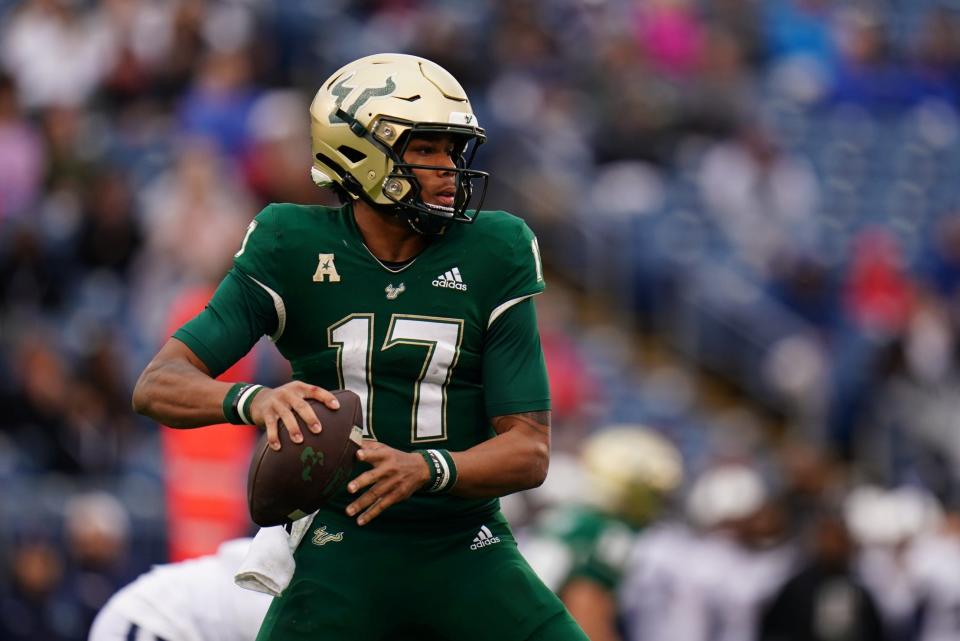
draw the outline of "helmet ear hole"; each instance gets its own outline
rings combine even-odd
[[[367,158],[367,155],[360,151],[352,147],[345,145],[341,145],[338,149],[338,151],[355,164],[361,162]]]

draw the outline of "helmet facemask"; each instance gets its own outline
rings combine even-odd
[[[478,148],[485,140],[472,131],[468,133],[445,126],[420,125],[409,129],[388,156],[393,162],[393,168],[383,182],[383,194],[395,204],[396,214],[405,218],[415,231],[425,234],[441,234],[450,222],[473,223],[473,215],[467,214],[468,210],[479,211],[485,196],[489,176],[486,172],[470,169]],[[453,154],[454,167],[426,165],[405,162],[403,158],[412,139],[421,134],[451,134],[456,144]],[[421,195],[422,188],[414,170],[450,172],[454,174],[455,188],[455,199],[452,207],[425,202]],[[394,186],[401,181],[410,184],[409,192],[398,198],[393,194],[404,192],[402,185]]]
[[[353,194],[379,209],[390,208],[394,214],[405,219],[416,232],[427,235],[442,234],[450,222],[472,223],[475,218],[466,211],[479,211],[485,197],[489,176],[487,172],[471,169],[478,147],[486,141],[482,130],[443,124],[413,124],[382,118],[368,131],[348,113],[338,110],[337,116],[349,124],[353,133],[378,147],[392,164],[392,168],[382,181],[382,195],[394,204],[386,206],[372,201],[361,188]],[[412,139],[423,134],[447,134],[453,138],[456,146],[453,154],[454,166],[425,165],[406,162],[403,158]],[[441,171],[455,174],[455,198],[453,206],[449,207],[425,202],[421,196],[422,188],[414,170]]]

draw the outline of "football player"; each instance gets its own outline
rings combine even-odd
[[[294,442],[302,441],[295,414],[316,433],[323,429],[305,398],[338,406],[328,389],[347,388],[359,394],[364,405],[364,445],[357,454],[362,468],[345,490],[314,517],[312,530],[295,551],[296,571],[288,589],[272,604],[258,638],[288,641],[313,638],[335,641],[394,638],[398,635],[465,640],[586,639],[559,600],[543,585],[517,551],[514,537],[499,509],[497,497],[541,484],[548,468],[550,419],[548,384],[532,298],[545,288],[536,238],[522,220],[502,211],[479,211],[488,175],[470,168],[474,154],[485,137],[462,87],[447,71],[429,60],[400,54],[379,54],[352,61],[323,82],[311,106],[314,181],[334,186],[345,203],[339,208],[272,203],[252,221],[232,267],[204,312],[178,330],[142,373],[134,393],[134,409],[167,425],[188,428],[227,421],[264,427],[271,446],[278,449],[280,421]],[[247,352],[262,335],[268,335],[292,366],[294,381],[273,389],[250,383],[226,384],[213,378]]]
[[[136,639],[159,639],[163,641],[252,641],[272,600],[268,595],[238,587],[233,580],[235,571],[247,553],[251,539],[234,539],[221,544],[215,554],[170,564],[156,566],[114,594],[96,616],[87,641],[126,641]]]
[[[533,528],[534,534],[523,542],[521,549],[539,575],[560,596],[574,618],[592,641],[619,641],[617,592],[638,532],[653,522],[659,515],[665,502],[682,481],[683,466],[680,454],[668,440],[649,428],[637,425],[618,425],[601,430],[585,442],[580,458],[583,474],[583,495],[581,500],[555,506],[539,516]]]

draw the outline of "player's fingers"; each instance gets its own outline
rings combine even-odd
[[[329,408],[334,410],[339,409],[340,405],[335,395],[323,388],[316,386],[307,384],[303,384],[302,392],[305,397],[312,398],[323,403]]]
[[[265,415],[265,429],[269,446],[275,451],[279,450],[281,446],[278,434],[278,428],[276,415],[272,414]]]
[[[377,500],[370,505],[358,518],[358,524],[362,526],[378,516],[388,508],[395,504],[400,502],[409,497],[409,493],[404,491],[404,487],[403,483],[397,480],[386,480],[374,486],[379,495]]]
[[[391,493],[380,497],[369,506],[357,519],[357,523],[361,526],[365,525],[378,516],[397,501]]]
[[[384,474],[384,471],[374,468],[359,475],[348,484],[347,488],[350,493],[355,493],[365,487],[370,486],[379,481]]]
[[[393,450],[387,446],[377,441],[369,439],[364,439],[360,449],[356,452],[356,458],[374,465],[378,462],[390,457]]]
[[[279,417],[290,436],[291,440],[295,443],[301,443],[303,440],[303,436],[298,423],[293,413],[288,407],[279,412]]]
[[[313,408],[303,400],[300,400],[293,404],[293,408],[300,417],[309,428],[311,432],[317,434],[321,432],[322,426]]]
[[[381,498],[381,494],[375,487],[371,487],[358,498],[346,507],[346,513],[350,516],[354,516],[366,510],[374,503]]]

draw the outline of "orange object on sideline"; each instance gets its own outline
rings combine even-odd
[[[223,424],[196,429],[186,430],[163,427],[161,432],[168,529],[168,554],[172,562],[214,553],[221,542],[247,534],[251,527],[246,501],[246,477],[250,458],[257,434],[255,428]],[[202,310],[213,294],[214,288],[203,286],[186,290],[179,295],[172,305],[167,336]],[[254,373],[254,350],[217,378],[226,381],[249,381]]]

